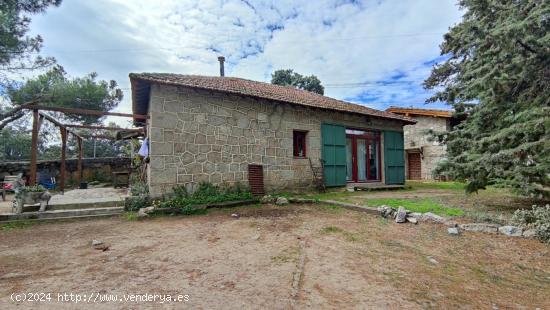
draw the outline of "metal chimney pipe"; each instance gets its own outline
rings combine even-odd
[[[220,56],[219,55],[218,60],[220,64],[220,76],[223,77],[224,77],[224,64],[225,58],[224,56]]]

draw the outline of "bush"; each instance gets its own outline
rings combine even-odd
[[[534,206],[530,209],[517,210],[512,217],[512,221],[515,225],[520,227],[524,229],[535,229],[536,237],[541,241],[550,243],[550,205],[547,205],[543,207]]]
[[[137,211],[141,208],[143,208],[148,207],[149,203],[149,200],[147,196],[146,196],[140,195],[142,196],[132,196],[128,197],[125,199],[124,208],[125,211]]]
[[[230,186],[224,186],[220,187],[207,182],[201,182],[196,190],[192,194],[188,194],[187,190],[182,186],[174,187],[173,189],[175,196],[174,198],[160,202],[159,207],[170,208],[186,208],[184,213],[188,212],[195,213],[197,212],[191,210],[193,206],[201,205],[220,202],[242,200],[252,199],[253,197],[251,193],[240,185]]]
[[[139,196],[148,195],[149,193],[148,187],[146,183],[141,181],[133,183],[130,187],[130,192],[131,196]]]

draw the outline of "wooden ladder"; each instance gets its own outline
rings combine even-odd
[[[309,159],[308,157],[310,166],[313,176],[313,181],[317,188],[320,192],[324,192],[326,188],[325,185],[323,173],[323,164],[322,160],[319,160],[320,164],[320,166],[314,166],[312,161],[310,157]]]

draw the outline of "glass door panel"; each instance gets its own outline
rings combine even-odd
[[[353,153],[353,141],[351,138],[347,138],[346,141],[346,169],[347,173],[346,175],[347,181],[352,181],[353,179],[353,162],[352,160],[353,156],[352,151]]]
[[[357,139],[357,181],[361,182],[362,181],[366,181],[367,179],[367,161],[366,163],[367,155],[367,144],[365,139]]]
[[[380,179],[379,174],[379,163],[378,152],[379,142],[374,140],[370,140],[372,141],[369,141],[369,148],[368,152],[369,152],[368,156],[369,160],[369,180],[378,180]]]

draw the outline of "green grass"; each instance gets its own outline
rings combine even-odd
[[[10,222],[2,225],[1,228],[2,231],[9,231],[15,229],[20,229],[28,227],[34,224],[30,221],[16,221],[14,222]]]
[[[322,233],[338,233],[344,231],[341,228],[333,226],[325,226],[327,227],[323,227],[321,230]]]
[[[460,216],[464,214],[463,209],[447,207],[429,198],[425,199],[405,199],[383,198],[379,198],[377,199],[367,199],[367,204],[370,206],[374,206],[387,205],[396,208],[402,205],[404,208],[413,212],[419,212],[423,213],[430,212],[440,215],[453,216]]]
[[[449,190],[464,191],[465,183],[450,181],[452,182],[445,182],[423,181],[407,181],[406,184],[407,186],[411,186],[411,190],[422,189],[440,189]]]

